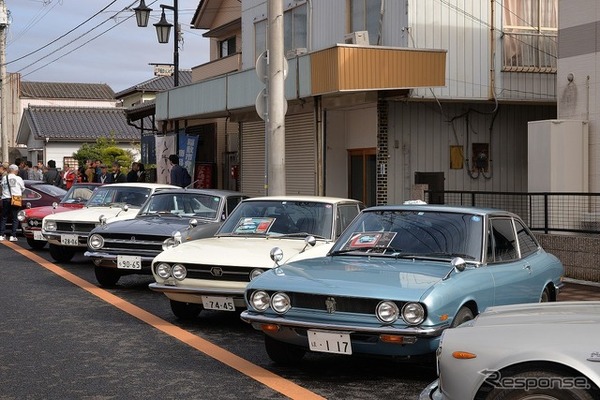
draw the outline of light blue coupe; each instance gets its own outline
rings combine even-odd
[[[272,360],[281,364],[291,364],[300,360],[307,350],[349,355],[356,353],[405,357],[429,354],[436,350],[442,330],[472,319],[489,306],[520,303],[555,301],[562,284],[563,266],[556,257],[544,251],[518,215],[499,210],[431,205],[373,206],[364,210],[345,231],[325,257],[297,261],[274,268],[249,283],[245,294],[248,310],[242,313],[242,319],[265,333],[266,350]],[[274,248],[271,256],[276,262],[284,256]]]

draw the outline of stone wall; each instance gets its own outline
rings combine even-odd
[[[600,282],[600,236],[586,236],[546,234],[535,233],[537,238],[544,249],[548,252],[553,254],[559,258],[565,267],[565,276],[573,279],[594,282]]]

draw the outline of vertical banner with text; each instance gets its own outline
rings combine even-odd
[[[179,140],[179,160],[182,167],[186,168],[188,172],[192,178],[192,182],[196,181],[195,180],[195,165],[198,143],[198,135],[188,135],[184,133],[180,133],[178,136]]]

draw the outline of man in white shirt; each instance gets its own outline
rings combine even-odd
[[[9,214],[12,218],[12,233],[9,240],[15,242],[18,240],[16,234],[18,223],[17,214],[20,208],[19,206],[13,206],[11,203],[12,196],[22,196],[25,187],[23,179],[18,175],[19,167],[15,164],[11,164],[8,169],[8,173],[1,178],[0,184],[2,188],[2,193],[1,197],[2,203],[2,214],[0,222],[0,241],[6,240],[5,233],[5,229]]]

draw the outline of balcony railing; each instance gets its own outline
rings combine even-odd
[[[504,49],[503,56],[503,71],[518,72],[532,72],[555,73],[557,69],[557,59],[558,45],[556,32],[546,31],[539,33],[509,32],[504,31],[503,34],[503,45]]]
[[[556,232],[585,233],[600,233],[600,193],[542,193],[508,192],[449,191],[439,192],[425,191],[426,201],[431,204],[440,204],[470,206],[502,209],[519,215],[533,231],[541,231],[545,233]]]
[[[235,53],[229,56],[211,61],[209,62],[192,68],[192,82],[197,82],[219,76],[229,73],[239,71],[241,70],[241,53]]]

